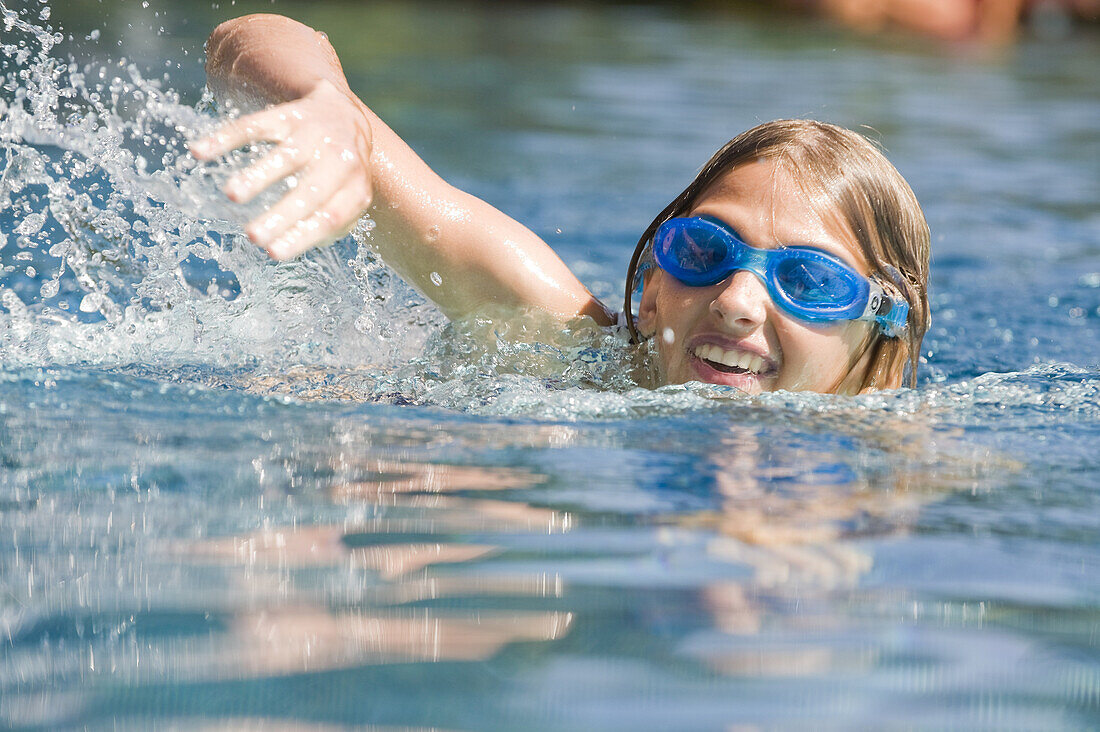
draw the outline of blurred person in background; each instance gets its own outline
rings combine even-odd
[[[795,5],[816,9],[850,27],[871,32],[893,26],[948,40],[976,40],[984,42],[1001,43],[1013,40],[1022,24],[1031,21],[1050,27],[1064,27],[1074,21],[1100,21],[1100,0],[791,0]]]

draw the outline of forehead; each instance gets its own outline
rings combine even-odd
[[[694,216],[704,214],[717,217],[732,226],[750,245],[767,248],[796,245],[816,247],[850,262],[865,271],[865,259],[855,236],[838,211],[831,209],[821,201],[812,202],[809,196],[787,170],[774,159],[763,159],[737,166],[719,177],[700,196],[691,212]]]

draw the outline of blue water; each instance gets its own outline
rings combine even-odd
[[[1100,726],[1100,323],[1100,38],[1094,30],[1027,32],[1015,48],[993,51],[894,37],[858,38],[794,15],[641,6],[467,6],[435,3],[194,5],[4,2],[0,137],[0,726],[15,729],[596,729],[863,728],[1080,729]],[[760,120],[801,115],[873,130],[921,199],[933,230],[932,322],[918,389],[853,398],[781,393],[749,400],[704,386],[637,389],[616,363],[616,342],[583,342],[568,353],[450,324],[358,244],[370,231],[287,266],[270,263],[241,237],[242,212],[216,192],[227,168],[195,166],[181,142],[214,122],[202,93],[201,40],[220,19],[257,9],[287,12],[329,32],[355,89],[445,177],[533,226],[597,294],[615,304],[635,236],[723,141]]]

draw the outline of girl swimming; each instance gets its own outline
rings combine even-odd
[[[655,218],[640,238],[628,272],[624,308],[619,317],[597,300],[539,236],[495,208],[443,181],[351,91],[335,53],[325,35],[279,15],[252,15],[222,23],[208,39],[207,82],[218,99],[246,109],[275,104],[229,123],[191,146],[194,156],[207,161],[246,144],[264,141],[277,143],[267,155],[229,180],[224,189],[232,201],[245,202],[284,177],[292,184],[288,194],[245,227],[249,238],[277,259],[287,259],[346,234],[364,213],[375,221],[373,242],[384,260],[454,319],[483,311],[547,314],[563,322],[586,317],[605,327],[621,321],[636,342],[651,341],[658,384],[697,381],[730,385],[751,393],[784,389],[852,394],[914,382],[921,342],[929,323],[927,289],[930,233],[910,187],[872,143],[856,133],[816,121],[786,120],[760,125],[730,141],[706,164],[696,179]],[[631,303],[640,288],[637,318]]]

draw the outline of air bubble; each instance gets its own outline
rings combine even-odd
[[[430,279],[435,286],[440,287],[443,281],[441,276],[438,272],[434,271],[430,275]]]

